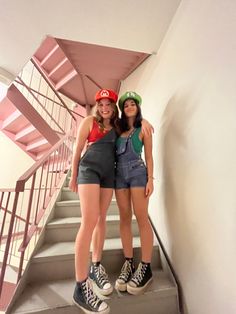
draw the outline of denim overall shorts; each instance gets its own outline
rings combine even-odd
[[[132,143],[132,139],[133,131],[126,139],[122,138],[121,142],[117,148],[116,153],[116,180],[115,189],[125,189],[135,187],[146,187],[147,181],[147,170],[143,160],[142,161],[141,155],[136,153],[133,147]]]
[[[89,147],[81,159],[78,166],[78,175],[77,180],[78,184],[98,184],[104,188],[114,188],[115,184],[115,144],[117,137],[117,135],[114,129],[112,129],[102,138],[89,146]]]

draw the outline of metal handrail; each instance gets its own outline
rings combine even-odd
[[[76,120],[72,113],[71,114],[70,110],[57,91],[53,85],[47,77],[41,67],[37,64],[36,59],[37,58],[33,57],[32,56],[31,61],[36,68],[40,73],[44,79],[50,87],[54,92],[62,104],[65,109],[67,110],[74,120]]]
[[[0,213],[3,213],[4,217],[1,228],[0,247],[4,248],[4,254],[1,267],[0,280],[0,297],[2,291],[7,265],[11,265],[11,257],[17,257],[17,264],[12,266],[18,268],[17,282],[20,280],[24,266],[28,260],[32,250],[29,245],[33,240],[36,242],[45,220],[49,213],[47,211],[49,202],[53,196],[54,192],[60,188],[62,178],[64,178],[71,162],[73,145],[75,137],[75,123],[70,132],[64,136],[39,160],[24,173],[17,181],[14,189],[0,189]],[[17,244],[14,242],[17,234]],[[6,217],[7,213],[9,217],[8,222]],[[6,199],[3,198],[7,195]]]
[[[32,96],[36,101],[42,109],[49,117],[50,115],[50,118],[57,126],[63,133],[64,134],[65,134],[65,130],[63,130],[63,129],[54,118],[49,112],[42,104],[34,94],[32,91],[32,89],[26,85],[26,84],[22,79],[22,78],[18,76],[17,79],[20,80],[20,84],[27,89],[27,90]],[[19,83],[16,79],[15,82]]]
[[[34,108],[44,119],[53,130],[61,134],[66,134],[71,126],[67,122],[71,120],[76,122],[76,117],[74,113],[67,105],[50,81],[46,75],[36,62],[32,58],[27,64],[17,77],[13,82],[28,101]]]
[[[180,313],[182,313],[183,309],[183,296],[181,288],[180,282],[172,264],[164,246],[164,245],[158,233],[152,220],[150,216],[149,215],[149,220],[153,231],[157,240],[161,250],[164,256],[170,270],[173,276],[176,283],[177,288],[178,292],[178,296],[179,306]]]

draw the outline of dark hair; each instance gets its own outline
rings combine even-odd
[[[124,132],[129,130],[130,128],[128,124],[127,117],[125,116],[124,109],[125,106],[123,106],[121,115],[120,124],[120,128],[121,132]],[[134,127],[137,128],[141,127],[142,115],[140,106],[135,102],[136,104],[137,109],[137,113],[134,122]]]

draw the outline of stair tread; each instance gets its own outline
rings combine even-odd
[[[63,200],[56,202],[56,206],[60,207],[61,206],[69,205],[72,206],[76,206],[80,205],[80,200]],[[116,204],[116,200],[114,199],[112,199],[111,204]]]
[[[54,258],[59,258],[63,256],[65,258],[68,256],[74,255],[74,248],[75,242],[71,241],[69,242],[47,243],[42,246],[38,251],[38,252],[33,258],[33,262],[37,262],[37,260],[47,259]],[[121,242],[120,238],[114,238],[112,239],[106,239],[104,245],[104,251],[109,250],[115,250],[123,248]],[[134,237],[133,240],[133,244],[134,248],[136,247],[140,247],[140,241],[139,237]]]
[[[67,226],[67,225],[71,226],[72,224],[76,224],[76,225],[81,222],[81,217],[76,216],[74,217],[69,217],[55,218],[52,220],[47,224],[47,228],[56,227],[60,226],[61,225]],[[106,221],[110,222],[115,221],[119,221],[119,215],[110,215],[108,214],[106,218]],[[133,220],[135,220],[135,218],[133,215]]]
[[[72,300],[72,296],[74,288],[75,283],[75,279],[65,279],[67,280],[62,280],[43,282],[38,282],[34,284],[28,284],[21,297],[17,302],[11,313],[13,314],[28,313],[32,313],[38,310],[42,311],[48,309],[56,309],[65,308],[66,313],[66,307],[74,307]],[[177,296],[177,290],[175,286],[168,277],[163,271],[158,270],[153,272],[154,279],[152,283],[149,288],[144,295],[139,296],[135,296],[136,303],[139,298],[147,298],[149,294],[155,294],[155,300],[159,297],[163,298],[165,296]],[[134,302],[134,298],[135,297],[126,293],[118,293],[115,289],[110,297],[105,297],[112,308],[112,300],[122,299],[122,304],[124,301],[129,302]],[[113,285],[118,274],[114,274],[116,275],[110,276],[111,281]],[[78,307],[76,312],[81,313]]]

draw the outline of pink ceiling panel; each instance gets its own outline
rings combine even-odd
[[[16,110],[16,108],[12,103],[6,96],[0,103],[0,120],[4,120]]]
[[[85,105],[86,103],[85,93],[84,93],[82,81],[79,75],[78,75],[75,77],[66,84],[65,85],[61,87],[60,91],[61,93],[66,95],[74,101],[82,105]]]
[[[68,60],[64,62],[57,67],[52,70],[49,74],[50,79],[52,79],[56,84],[62,79],[70,73],[73,69],[72,65],[71,64]]]
[[[34,55],[40,62],[45,58],[45,56],[49,54],[53,49],[57,43],[55,39],[51,37],[46,37],[46,38],[38,49]]]
[[[43,62],[42,66],[46,70],[49,75],[49,79],[54,83],[56,89],[74,101],[82,105],[90,104],[94,105],[94,95],[99,88],[110,88],[119,92],[120,84],[121,80],[123,80],[143,62],[149,55],[142,52],[131,51],[78,42],[60,39],[54,39],[50,37],[46,39],[36,53],[35,56]],[[65,61],[67,57],[68,61]]]
[[[43,63],[42,66],[44,69],[44,70],[48,72],[48,73],[62,61],[65,56],[63,52],[62,52],[60,48],[57,48],[53,53],[49,55],[45,55],[45,59],[42,60]]]

